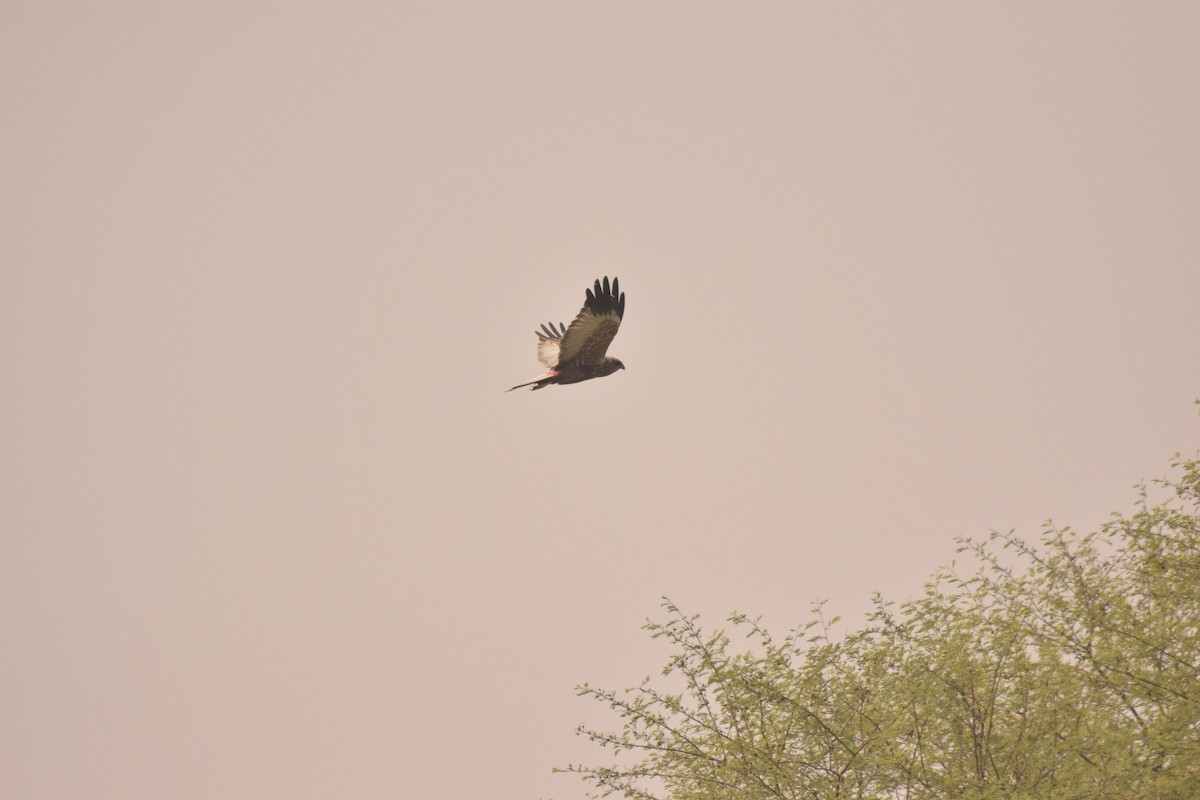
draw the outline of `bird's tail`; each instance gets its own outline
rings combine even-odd
[[[510,388],[508,392],[527,386],[532,386],[532,390],[537,390],[553,383],[553,379],[557,377],[557,372],[551,371],[543,375],[538,377],[527,382],[519,384]]]

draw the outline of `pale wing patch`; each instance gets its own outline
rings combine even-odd
[[[576,360],[580,363],[597,363],[603,359],[609,345],[616,334],[621,320],[619,315],[614,311],[598,315],[585,308],[570,325],[562,339],[559,349],[559,364],[565,364]]]
[[[548,369],[553,369],[558,365],[560,349],[559,340],[544,337],[539,334],[539,340],[537,346],[537,358],[540,363]]]
[[[566,326],[560,323],[556,326],[553,322],[541,325],[541,331],[535,330],[535,334],[538,338],[537,355],[539,362],[552,371],[559,363],[559,352],[560,342],[566,330]]]

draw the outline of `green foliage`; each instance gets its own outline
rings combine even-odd
[[[560,771],[579,773],[600,795],[687,800],[786,798],[928,799],[1189,800],[1200,794],[1200,460],[1173,463],[1179,479],[1160,483],[1172,496],[1153,506],[1143,486],[1136,514],[1114,517],[1097,532],[1083,535],[1048,525],[1036,546],[1007,533],[960,543],[979,565],[969,576],[947,568],[936,573],[921,596],[897,607],[878,599],[863,629],[835,638],[818,605],[812,622],[778,641],[745,615],[733,615],[729,623],[750,639],[749,651],[735,649],[724,629],[708,632],[667,600],[665,621],[646,623],[651,636],[667,640],[673,653],[661,680],[619,692],[581,686],[578,691],[611,707],[624,725],[611,733],[581,727],[580,734],[633,763],[606,767],[572,765]]]

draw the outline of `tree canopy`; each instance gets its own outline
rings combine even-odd
[[[728,798],[947,800],[1004,798],[1038,800],[1194,800],[1200,787],[1200,460],[1174,461],[1171,479],[1155,482],[1166,498],[1154,503],[1143,485],[1133,515],[1116,514],[1097,531],[1083,535],[1048,523],[1037,542],[1028,542],[1010,533],[960,540],[959,552],[971,555],[969,572],[955,566],[937,570],[918,597],[897,605],[878,598],[862,629],[835,636],[819,605],[810,622],[778,639],[742,613],[729,617],[730,629],[705,630],[697,618],[664,601],[665,619],[646,623],[650,636],[668,641],[672,654],[660,678],[620,692],[583,685],[577,691],[612,708],[622,727],[611,731],[581,727],[578,732],[607,750],[618,763],[608,766],[569,765],[560,771],[580,774],[598,796],[700,800]],[[731,631],[749,636],[749,648],[731,645]]]

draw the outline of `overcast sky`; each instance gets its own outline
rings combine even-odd
[[[576,723],[609,719],[572,693],[577,682],[622,687],[660,670],[668,653],[638,629],[665,596],[716,625],[733,610],[762,615],[774,631],[805,622],[816,598],[856,625],[875,591],[903,600],[954,555],[954,537],[1014,528],[1032,538],[1047,517],[1085,529],[1134,504],[1133,483],[1165,474],[1172,453],[1200,448],[1200,276],[1200,5],[1193,3],[252,3],[5,2],[0,18],[0,798],[233,800],[278,797],[580,799],[584,787],[550,767],[609,759],[572,734]],[[610,350],[628,369],[601,380],[531,393],[503,391],[537,375],[535,326],[572,319],[593,279],[617,275],[627,296],[625,321]]]

